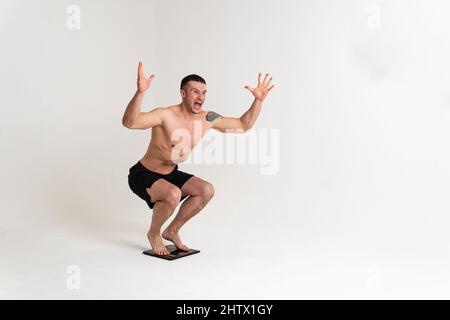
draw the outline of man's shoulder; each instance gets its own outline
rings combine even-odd
[[[171,105],[163,108],[168,112],[177,113],[180,111],[180,106],[178,105]]]
[[[204,111],[204,116],[207,122],[212,122],[217,119],[223,116],[220,115],[220,114],[214,111]]]
[[[154,111],[161,115],[172,115],[177,113],[177,107],[176,105],[173,105],[169,106],[163,106],[154,108],[152,111]]]
[[[179,106],[175,105],[172,105],[168,106],[159,106],[154,109],[165,111],[173,111]]]

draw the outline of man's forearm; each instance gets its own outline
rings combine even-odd
[[[241,120],[244,126],[244,129],[247,130],[251,129],[256,121],[257,118],[261,110],[263,102],[257,99],[255,99],[250,108],[241,116]]]
[[[122,123],[124,125],[132,123],[133,121],[140,112],[141,106],[142,101],[144,96],[144,92],[140,92],[138,90],[131,100],[128,105],[123,116]]]

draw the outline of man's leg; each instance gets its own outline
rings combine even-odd
[[[179,188],[165,180],[159,179],[149,188],[146,189],[155,205],[154,204],[151,225],[147,235],[153,250],[158,255],[170,255],[169,251],[165,247],[161,235],[161,227],[173,213],[181,198],[181,191]]]
[[[187,251],[191,250],[187,246],[183,244],[178,234],[180,229],[185,223],[202,210],[214,195],[214,188],[209,182],[194,176],[185,183],[181,189],[183,195],[189,195],[189,197],[184,201],[179,210],[177,215],[167,228],[163,231],[162,237],[167,240],[172,241],[176,246],[177,248]]]

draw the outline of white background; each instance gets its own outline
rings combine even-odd
[[[450,52],[450,4],[446,0],[421,1],[331,0],[311,1],[178,1],[36,1],[0,0],[0,145],[1,151],[0,298],[74,299],[83,298],[209,299],[414,298],[450,298],[449,222]],[[280,129],[279,169],[276,175],[261,175],[258,165],[184,164],[179,168],[214,183],[216,194],[211,203],[181,231],[187,245],[201,250],[200,254],[170,262],[140,254],[148,247],[146,233],[151,217],[147,204],[133,194],[127,184],[128,169],[145,153],[151,131],[130,131],[121,125],[122,115],[135,90],[137,61],[143,61],[145,72],[158,75],[145,99],[143,111],[180,102],[179,83],[186,74],[197,73],[205,78],[209,87],[206,108],[227,116],[240,116],[250,105],[253,97],[242,86],[256,84],[257,72],[270,72],[276,86],[267,99],[254,129]],[[67,6],[76,4],[81,10],[81,30],[69,30]],[[68,266],[77,265],[81,271],[80,290],[68,290]]]

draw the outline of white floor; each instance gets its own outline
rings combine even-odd
[[[183,234],[186,243],[200,250],[199,254],[174,261],[166,261],[141,254],[147,247],[145,236],[148,218],[145,214],[145,204],[130,198],[133,210],[127,213],[119,212],[75,215],[73,211],[40,222],[31,215],[28,220],[10,224],[10,228],[0,227],[2,264],[0,297],[4,299],[134,299],[343,299],[450,298],[450,278],[448,254],[444,251],[446,244],[437,245],[439,239],[422,239],[419,234],[414,238],[406,231],[396,239],[386,228],[380,233],[371,230],[357,230],[350,226],[328,222],[298,224],[292,219],[278,220],[275,210],[272,216],[263,213],[255,220],[259,206],[227,213],[219,208],[227,203],[219,199],[187,225]],[[78,267],[80,277],[76,279],[77,271],[72,266]],[[79,283],[79,288],[73,286]]]

